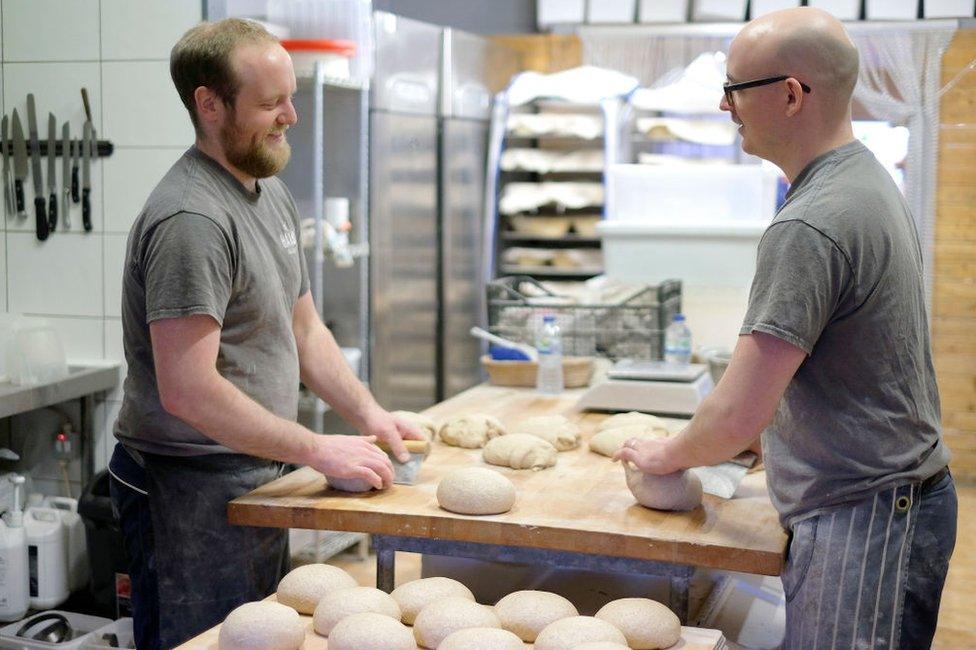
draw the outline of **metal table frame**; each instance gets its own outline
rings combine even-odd
[[[373,541],[377,557],[377,588],[390,593],[395,585],[395,555],[396,551],[469,558],[489,561],[628,573],[668,578],[670,584],[669,607],[679,618],[683,624],[687,624],[689,615],[689,586],[695,567],[687,565],[585,553],[569,552],[524,547],[400,536],[373,534]]]

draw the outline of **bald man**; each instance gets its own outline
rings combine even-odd
[[[684,431],[667,441],[632,440],[616,455],[649,473],[664,474],[727,460],[761,437],[770,496],[790,539],[783,581],[787,602],[786,648],[927,648],[934,634],[941,594],[956,535],[957,496],[947,468],[949,453],[941,438],[939,400],[930,351],[919,239],[909,208],[888,174],[851,132],[851,98],[858,72],[858,52],[840,23],[828,14],[810,7],[771,13],[747,24],[731,44],[727,64],[728,80],[721,106],[739,126],[743,150],[779,165],[792,184],[785,202],[761,239],[747,313],[727,372]]]

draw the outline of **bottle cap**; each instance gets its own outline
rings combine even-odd
[[[672,318],[673,322],[683,322],[685,321],[685,317],[684,315],[680,313],[676,313]]]
[[[555,315],[549,314],[545,315],[544,315],[543,319],[544,323],[550,323],[555,322],[556,318]]]

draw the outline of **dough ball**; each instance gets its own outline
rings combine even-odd
[[[587,642],[579,645],[573,646],[573,650],[630,650],[629,646],[607,641],[596,641],[592,642]]]
[[[628,440],[632,438],[646,439],[667,437],[668,433],[666,429],[660,429],[649,425],[633,424],[599,431],[593,435],[589,442],[589,448],[593,452],[610,457]]]
[[[277,587],[277,599],[279,603],[293,608],[303,614],[312,614],[320,600],[334,590],[358,586],[354,578],[340,568],[325,564],[310,564],[295,568],[282,578]]]
[[[409,628],[391,617],[373,612],[365,612],[346,616],[334,626],[328,640],[328,650],[416,650],[416,643]]]
[[[692,472],[686,470],[664,475],[654,475],[646,474],[627,461],[624,465],[628,487],[638,502],[645,507],[660,510],[689,511],[701,505],[703,492],[700,479]]]
[[[460,514],[477,515],[499,514],[509,511],[514,504],[516,496],[515,486],[509,479],[498,472],[487,468],[471,467],[452,471],[442,478],[437,489],[437,502],[443,509]]]
[[[478,627],[459,630],[450,634],[437,646],[437,650],[523,650],[525,646],[518,636],[507,630],[487,627]]]
[[[648,598],[624,598],[612,601],[600,609],[595,616],[610,623],[623,632],[630,647],[636,650],[653,650],[672,647],[681,637],[681,626],[679,618],[666,606]]]
[[[515,469],[529,469],[538,470],[556,465],[557,451],[549,442],[537,437],[525,434],[510,434],[490,440],[485,446],[483,452],[484,461],[491,464],[509,467]]]
[[[626,639],[622,632],[611,624],[601,619],[589,616],[578,616],[555,621],[546,627],[538,636],[534,645],[535,650],[570,650],[585,642],[598,641],[607,641],[617,643],[626,646]]]
[[[466,448],[482,448],[488,440],[507,433],[503,424],[493,416],[482,414],[469,415],[456,417],[444,423],[440,428],[438,434],[441,440],[446,444]]]
[[[511,593],[499,600],[495,606],[495,613],[499,618],[504,629],[512,631],[524,641],[533,643],[541,631],[550,624],[560,619],[579,616],[579,612],[569,600],[555,593],[532,590],[525,590]]]
[[[598,431],[601,431],[622,426],[637,425],[644,425],[668,431],[667,426],[661,418],[650,414],[636,411],[619,413],[609,417],[600,422],[598,426]]]
[[[401,617],[400,607],[390,595],[376,588],[360,586],[332,591],[320,600],[314,611],[313,620],[315,632],[327,637],[336,624],[347,616],[365,612],[371,612],[384,615],[400,621]]]
[[[365,479],[361,478],[343,478],[333,477],[326,475],[326,479],[329,487],[340,491],[357,493],[362,492],[367,492],[374,489],[371,483]]]
[[[462,597],[449,597],[430,602],[416,617],[413,628],[417,644],[425,648],[434,649],[448,636],[456,631],[468,628],[480,627],[501,628],[500,621],[491,608]]]
[[[436,434],[437,427],[434,421],[428,417],[424,415],[409,411],[397,410],[391,414],[401,419],[405,420],[418,427],[428,440],[433,440]]]
[[[468,588],[453,578],[423,578],[406,582],[398,587],[390,594],[400,607],[401,619],[408,625],[412,625],[422,609],[436,600],[453,597],[464,598],[474,603],[474,596]]]
[[[274,602],[261,601],[245,603],[231,611],[222,624],[218,638],[218,646],[220,650],[298,650],[304,642],[306,635],[306,627],[296,611],[290,607]]]
[[[543,439],[550,443],[559,451],[566,451],[578,447],[580,443],[580,429],[577,424],[560,415],[552,415],[550,416],[540,416],[527,419],[514,428],[514,433],[529,434]]]

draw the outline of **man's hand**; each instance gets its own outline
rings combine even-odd
[[[393,466],[387,455],[374,444],[375,436],[326,435],[317,437],[319,443],[315,461],[308,464],[314,469],[328,476],[349,479],[364,479],[377,489],[383,489],[392,486],[394,475]]]
[[[669,474],[684,469],[673,461],[673,456],[669,451],[668,439],[646,439],[630,438],[613,454],[613,460],[630,461],[643,472],[648,474],[659,475]]]
[[[403,463],[409,461],[410,455],[403,443],[402,439],[421,440],[427,439],[418,427],[405,420],[392,415],[391,413],[380,408],[376,408],[366,419],[361,431],[365,436],[374,436],[388,444],[397,460]]]

